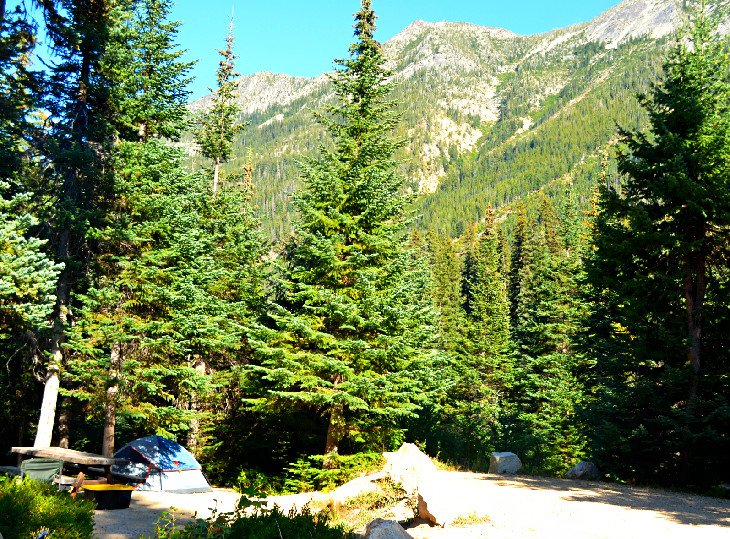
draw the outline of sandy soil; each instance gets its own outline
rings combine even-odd
[[[602,483],[525,477],[506,478],[492,475],[451,472],[438,472],[450,474],[448,480],[444,482],[444,492],[458,497],[473,512],[475,523],[485,519],[486,522],[460,528],[436,528],[423,524],[407,530],[415,539],[469,539],[481,537],[492,539],[633,539],[691,539],[730,538],[730,501],[652,489],[646,489]]]
[[[95,511],[95,537],[107,539],[137,539],[141,536],[148,537],[154,537],[157,521],[163,513],[174,513],[176,520],[189,520],[196,516],[200,518],[209,518],[214,511],[218,513],[234,511],[239,495],[234,490],[216,489],[211,493],[183,494],[177,494],[143,491],[133,491],[130,509]]]
[[[730,539],[730,501],[652,489],[644,489],[610,484],[526,477],[505,478],[492,475],[455,472],[438,472],[444,493],[461,503],[469,517],[461,520],[457,527],[439,528],[423,523],[411,527],[408,531],[415,539],[633,539]],[[114,539],[137,539],[141,534],[150,536],[154,531],[154,523],[162,512],[174,507],[187,519],[196,511],[201,518],[208,517],[213,509],[222,512],[233,510],[238,494],[228,490],[217,490],[213,493],[180,495],[134,491],[130,509],[113,511],[96,511],[96,537]],[[308,494],[275,498],[281,507],[302,506],[309,498]]]

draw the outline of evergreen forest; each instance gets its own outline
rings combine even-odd
[[[0,460],[14,465],[11,446],[61,446],[110,456],[127,442],[153,433],[177,440],[198,457],[211,483],[264,492],[292,492],[329,487],[379,463],[381,453],[411,441],[442,462],[467,470],[487,471],[491,451],[515,451],[529,474],[561,477],[578,461],[593,460],[608,480],[709,492],[730,479],[730,40],[718,30],[728,10],[688,1],[687,22],[679,33],[660,38],[636,37],[611,50],[590,39],[567,56],[560,50],[523,58],[536,37],[507,42],[498,36],[479,45],[485,58],[522,59],[522,69],[468,74],[495,80],[502,98],[492,121],[451,108],[449,117],[479,130],[479,143],[469,147],[429,139],[429,129],[411,130],[429,106],[428,80],[401,81],[394,75],[405,66],[387,59],[388,48],[376,40],[377,17],[370,0],[362,0],[354,19],[353,43],[317,90],[317,110],[290,105],[299,112],[263,126],[264,112],[243,110],[233,21],[221,36],[217,86],[203,105],[189,105],[190,64],[184,60],[170,0],[31,0],[0,5]],[[416,149],[439,145],[438,158],[419,162]],[[438,187],[420,191],[417,184],[438,168]],[[557,94],[543,88],[567,72],[570,80]],[[285,109],[272,104],[267,118]]]

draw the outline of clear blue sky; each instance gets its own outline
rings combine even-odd
[[[213,83],[218,60],[216,51],[223,46],[232,7],[235,15],[236,51],[239,55],[237,69],[243,74],[265,71],[313,77],[332,69],[332,59],[346,56],[352,37],[353,14],[359,9],[359,0],[178,0],[171,17],[183,23],[180,32],[180,44],[187,49],[189,58],[199,60],[194,70],[193,99],[205,94]],[[533,34],[589,20],[616,4],[620,0],[373,0],[373,6],[379,17],[377,38],[384,42],[416,20],[465,22],[508,29],[520,34]]]

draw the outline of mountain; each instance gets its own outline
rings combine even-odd
[[[396,85],[393,96],[403,116],[398,133],[407,142],[402,155],[402,171],[419,193],[419,225],[459,234],[468,222],[480,219],[489,204],[508,210],[510,205],[541,189],[556,197],[566,195],[585,204],[598,177],[602,152],[616,137],[617,125],[633,130],[647,124],[636,97],[658,79],[667,50],[686,16],[688,0],[627,0],[588,22],[541,34],[524,36],[506,30],[463,23],[416,21],[383,45]],[[254,164],[258,203],[267,230],[274,239],[284,237],[289,231],[289,199],[298,182],[297,158],[313,154],[325,140],[312,114],[333,97],[327,75],[307,79],[282,74],[259,73],[239,79],[239,100],[249,126],[238,143],[238,161],[250,158]],[[715,0],[711,9],[725,18],[720,30],[728,33],[729,0]],[[210,95],[189,105],[194,112],[209,105]],[[194,166],[201,160],[193,154]],[[238,167],[235,159],[228,167]]]

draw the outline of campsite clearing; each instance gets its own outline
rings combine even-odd
[[[449,528],[438,528],[421,525],[407,530],[415,539],[461,539],[482,537],[492,539],[645,539],[649,537],[661,537],[665,539],[730,539],[730,500],[604,483],[582,482],[531,477],[516,477],[508,478],[491,475],[459,472],[438,472],[449,476],[447,482],[459,499],[480,500],[487,508],[488,520]],[[201,518],[234,509],[239,494],[231,490],[214,489],[211,493],[177,494],[134,491],[130,509],[115,511],[96,511],[95,536],[101,539],[137,539],[140,534],[153,535],[156,521],[160,514],[175,506],[182,517],[189,518],[196,512]],[[293,503],[299,506],[307,502],[307,494],[268,498],[285,509]]]

